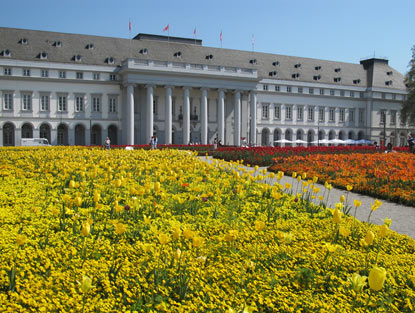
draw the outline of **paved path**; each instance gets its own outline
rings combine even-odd
[[[379,225],[383,224],[384,218],[390,218],[392,222],[390,229],[402,234],[407,235],[415,239],[415,207],[411,207],[398,204],[385,200],[379,200],[383,203],[377,210],[373,212],[370,218],[370,222]],[[357,209],[356,218],[362,221],[367,221],[369,215],[371,210],[371,206],[374,202],[376,198],[356,193],[350,192],[348,196],[348,203],[352,206],[355,199],[362,201],[362,205]],[[333,188],[330,192],[327,206],[334,207],[334,203],[339,202],[341,194],[342,195],[346,196],[347,191]],[[284,176],[279,183],[283,185],[290,183],[293,187],[297,186],[297,180],[292,178],[291,176]],[[316,187],[320,187],[320,196],[325,189],[324,185],[315,184]],[[266,182],[272,185],[278,180],[275,177],[272,181],[268,178]],[[212,158],[199,157],[202,161],[212,162]],[[256,174],[260,171],[268,168],[264,167],[260,167]],[[253,168],[244,167],[249,171],[254,169]],[[352,214],[354,211],[354,206],[352,209]]]

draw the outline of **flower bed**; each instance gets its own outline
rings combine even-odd
[[[361,153],[373,153],[377,152],[374,146],[318,146],[304,147],[300,146],[298,147],[252,147],[248,148],[236,147],[219,147],[212,155],[217,158],[229,161],[243,160],[245,164],[264,166],[272,166],[274,158],[282,158],[292,156],[315,154],[338,154]],[[408,150],[408,148],[400,148],[396,147],[395,150],[403,152]],[[384,147],[380,150],[383,151]]]
[[[345,189],[347,185],[352,185],[354,191],[408,205],[415,206],[415,158],[413,154],[405,153],[379,153],[371,154],[353,153],[351,154],[315,154],[274,158],[275,164],[269,168],[273,171],[279,171],[283,170],[290,174],[294,172],[305,172],[309,175],[318,177],[324,181]]]
[[[135,151],[63,148],[39,149],[1,149],[0,210],[0,311],[25,312],[305,312],[412,312],[415,304],[414,240],[387,230],[387,226],[369,225],[341,215],[338,209],[332,210],[306,202],[311,190],[318,195],[311,181],[307,182],[304,193],[298,196],[282,193],[287,187],[259,184],[246,173],[237,172],[238,165],[217,161],[212,166],[199,161],[191,154],[175,150]]]

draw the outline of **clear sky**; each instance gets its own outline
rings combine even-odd
[[[0,26],[7,27],[129,38],[129,19],[132,24],[131,37],[139,33],[168,34],[162,30],[166,25],[170,25],[170,36],[186,37],[193,38],[193,32],[196,27],[196,37],[203,40],[203,46],[220,47],[220,33],[222,30],[224,48],[252,51],[252,38],[254,38],[254,51],[357,63],[364,57],[387,57],[391,66],[402,73],[406,74],[411,56],[411,47],[415,45],[415,0],[242,0],[121,0],[117,1],[103,0],[0,0]]]

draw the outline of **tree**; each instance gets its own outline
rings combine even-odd
[[[410,121],[415,121],[415,44],[412,49],[412,57],[410,61],[408,67],[411,67],[405,76],[404,82],[407,88],[408,92],[407,98],[403,103],[401,111],[401,118],[405,123],[408,117]]]

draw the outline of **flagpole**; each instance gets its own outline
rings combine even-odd
[[[131,25],[132,27],[131,23],[131,19],[129,19],[129,58],[131,58],[131,27],[132,29]]]

